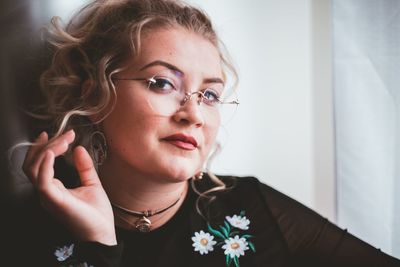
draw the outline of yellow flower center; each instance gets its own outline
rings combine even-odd
[[[239,244],[235,242],[236,243],[233,243],[231,244],[231,248],[235,250],[239,248],[241,246]]]
[[[200,244],[204,246],[206,246],[208,244],[208,240],[204,238],[203,237],[200,241]]]

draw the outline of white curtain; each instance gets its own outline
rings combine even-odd
[[[336,137],[337,181],[337,212],[339,224],[362,239],[390,254],[400,257],[400,0],[332,0],[333,5],[334,89]]]

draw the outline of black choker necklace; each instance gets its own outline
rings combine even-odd
[[[149,232],[151,228],[151,222],[149,218],[155,215],[161,214],[171,208],[178,203],[178,202],[181,198],[182,194],[176,201],[167,207],[159,210],[155,210],[153,211],[149,210],[141,212],[130,210],[113,203],[111,203],[112,206],[117,209],[127,214],[140,218],[135,224],[135,228],[141,232]]]

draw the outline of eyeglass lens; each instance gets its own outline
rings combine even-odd
[[[147,88],[150,94],[148,96],[147,100],[152,109],[160,116],[170,116],[186,106],[195,104],[197,109],[205,119],[221,119],[221,124],[225,124],[232,119],[237,107],[234,103],[236,99],[236,95],[232,93],[228,95],[224,89],[222,84],[218,83],[212,84],[207,84],[198,91],[190,92],[185,88],[184,80],[180,72],[176,72],[168,69],[157,73],[147,80]]]

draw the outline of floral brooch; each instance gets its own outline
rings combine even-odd
[[[74,248],[75,244],[70,244],[72,245],[66,245],[62,247],[59,247],[55,250],[54,255],[60,263],[60,267],[93,267],[92,265],[88,265],[86,262],[80,263],[77,262],[73,255]]]
[[[195,232],[192,238],[194,251],[198,251],[202,255],[207,253],[213,251],[215,246],[223,249],[226,256],[226,265],[229,267],[233,262],[236,267],[240,267],[239,261],[239,257],[245,255],[245,251],[250,249],[255,253],[255,244],[248,240],[254,236],[244,233],[243,230],[249,230],[250,220],[245,217],[245,212],[241,210],[240,215],[226,216],[223,225],[219,225],[219,229],[214,229],[209,223],[207,226],[209,232],[205,232],[202,230],[199,232]]]
[[[73,255],[74,244],[70,244],[72,245],[67,245],[63,247],[58,248],[54,253],[54,254],[59,262],[62,262],[66,260]]]

